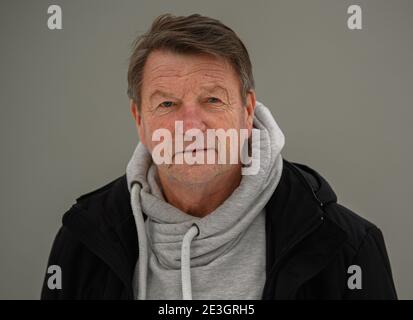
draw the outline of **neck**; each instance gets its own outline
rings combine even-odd
[[[167,202],[184,212],[193,216],[202,218],[212,212],[226,200],[240,184],[242,178],[241,173],[241,167],[238,166],[233,169],[229,170],[222,174],[216,176],[207,182],[194,185],[178,181],[159,172],[159,177],[164,196]]]

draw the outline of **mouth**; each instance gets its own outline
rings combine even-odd
[[[198,149],[187,150],[176,152],[175,155],[182,153],[189,153],[196,154],[198,152],[205,152],[210,150],[215,151],[215,149],[213,148],[196,148]]]

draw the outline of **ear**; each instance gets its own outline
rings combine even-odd
[[[138,109],[138,107],[135,101],[131,99],[130,100],[130,107],[131,113],[135,121],[135,123],[138,135],[141,142],[145,145],[145,132],[143,124],[143,119],[141,113]]]
[[[247,94],[246,100],[245,113],[245,121],[247,128],[249,132],[249,137],[251,134],[253,126],[254,112],[256,105],[256,95],[254,90],[250,90]]]

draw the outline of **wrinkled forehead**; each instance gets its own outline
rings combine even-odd
[[[237,75],[231,64],[224,58],[206,54],[180,54],[167,51],[155,51],[150,54],[145,65],[143,77],[143,87],[148,86],[172,86],[188,82],[190,84],[198,84],[205,87],[222,86],[231,89],[231,87],[239,85],[239,80]]]

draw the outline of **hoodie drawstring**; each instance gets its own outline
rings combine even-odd
[[[140,198],[140,193],[142,186],[137,182],[135,182],[132,187],[131,198],[131,204],[136,224],[138,236],[139,250],[139,260],[138,289],[138,300],[145,300],[146,298],[147,270],[148,272],[148,259],[147,238],[143,216],[141,209]]]
[[[190,261],[190,246],[193,238],[199,234],[198,226],[194,223],[184,236],[182,244],[181,255],[181,274],[182,290],[183,300],[192,300],[192,288],[191,284]]]
[[[139,251],[138,264],[139,268],[138,277],[138,293],[137,300],[146,300],[148,264],[148,253],[146,229],[141,208],[140,197],[140,192],[142,188],[139,182],[135,182],[132,186],[131,195],[131,205],[135,219],[138,235]],[[181,252],[181,272],[182,292],[183,300],[192,300],[192,294],[190,266],[190,246],[192,241],[199,233],[199,229],[197,225],[193,224],[183,237]]]

